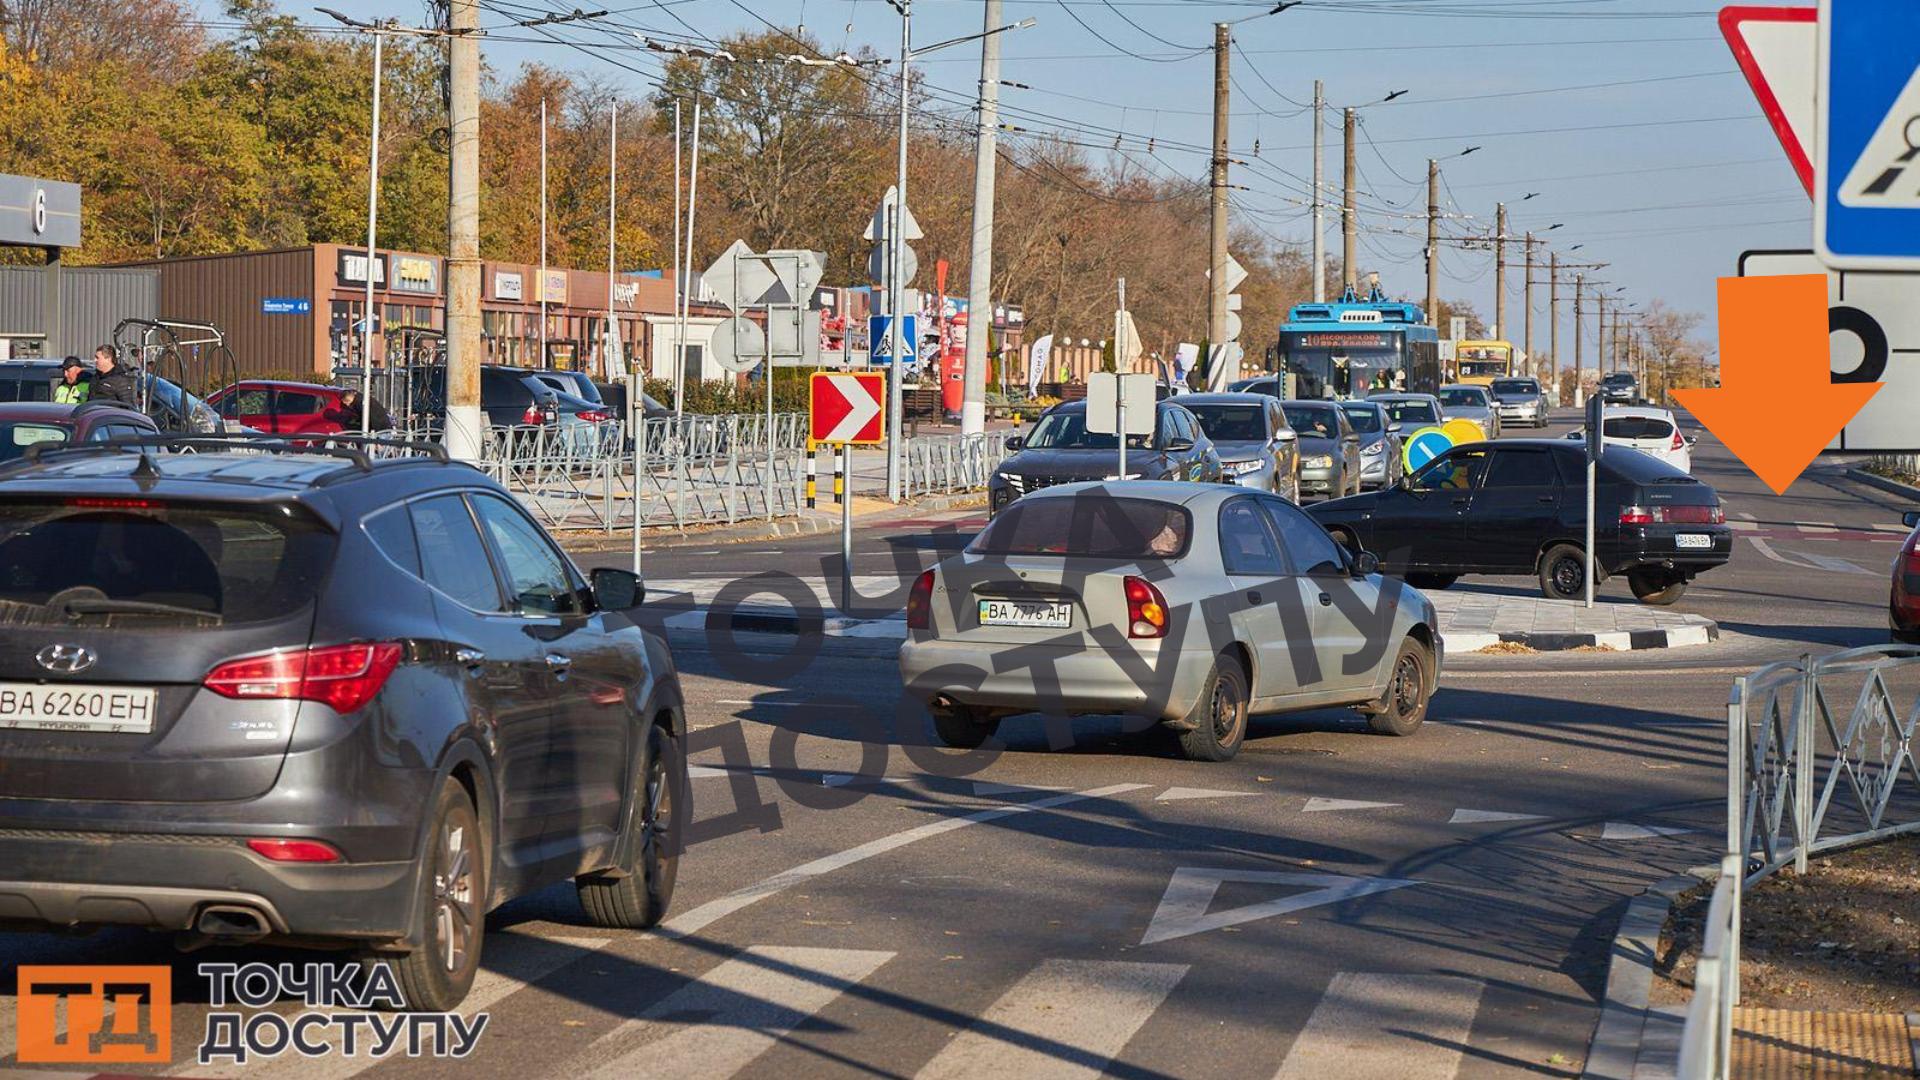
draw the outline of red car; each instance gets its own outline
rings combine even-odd
[[[1920,511],[1908,511],[1902,514],[1902,522],[1911,530],[1892,566],[1889,606],[1889,624],[1892,637],[1897,641],[1920,645],[1920,545]]]
[[[336,434],[345,430],[342,423],[341,388],[319,384],[271,380],[244,380],[210,395],[208,402],[221,417],[262,432],[277,434]]]
[[[39,444],[66,445],[115,439],[152,437],[160,435],[154,421],[144,414],[109,402],[96,402],[77,405],[23,401],[0,404],[0,464],[22,458],[30,447]]]

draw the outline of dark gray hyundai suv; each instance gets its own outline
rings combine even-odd
[[[0,925],[17,930],[125,925],[180,932],[188,945],[270,939],[295,944],[352,944],[391,962],[411,1009],[449,1010],[465,996],[478,967],[487,910],[556,881],[575,880],[588,918],[605,927],[650,927],[663,916],[675,886],[677,807],[686,807],[683,705],[669,650],[625,614],[639,602],[639,579],[624,570],[596,570],[590,583],[500,485],[435,448],[344,439],[326,448],[260,440],[157,438],[32,454],[0,470]]]

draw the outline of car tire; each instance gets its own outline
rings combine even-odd
[[[1423,590],[1444,591],[1457,581],[1459,575],[1435,573],[1408,573],[1405,578],[1406,583],[1414,588]]]
[[[1920,645],[1920,628],[1902,628],[1894,619],[1889,613],[1889,635],[1895,643]]]
[[[1629,573],[1627,578],[1629,587],[1636,599],[1645,604],[1663,606],[1672,604],[1685,593],[1688,583],[1686,579],[1667,575],[1636,571]]]
[[[442,781],[433,804],[433,818],[420,871],[416,902],[424,933],[421,946],[405,953],[372,953],[363,957],[364,964],[388,964],[404,998],[404,1009],[417,1012],[452,1012],[468,994],[478,970],[485,930],[490,854],[474,803],[461,783],[450,777]]]
[[[1558,544],[1549,548],[1543,555],[1539,564],[1539,580],[1543,594],[1550,599],[1571,600],[1584,598],[1585,556],[1581,548],[1572,544]],[[1599,576],[1597,565],[1594,576]]]
[[[617,875],[602,874],[584,875],[575,879],[577,894],[588,919],[594,926],[615,929],[645,929],[657,925],[666,915],[675,888],[680,841],[677,831],[680,824],[674,790],[685,790],[685,765],[671,734],[659,724],[648,726],[644,756],[641,763],[638,817],[630,826],[641,831],[632,848],[633,864],[616,868]]]
[[[1431,680],[1431,653],[1417,639],[1407,637],[1395,657],[1386,688],[1377,700],[1361,707],[1371,729],[1378,734],[1402,737],[1411,735],[1422,725],[1429,704]]]
[[[979,747],[995,734],[1000,720],[988,716],[983,710],[967,705],[954,704],[930,706],[929,710],[937,737],[947,746],[956,749],[971,749]]]
[[[1191,761],[1227,762],[1236,755],[1244,741],[1249,721],[1249,699],[1248,676],[1238,658],[1231,653],[1222,653],[1214,662],[1197,700],[1183,721],[1194,726],[1179,733],[1179,742],[1184,756]]]

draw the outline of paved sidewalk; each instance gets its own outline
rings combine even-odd
[[[1554,601],[1535,596],[1438,591],[1426,593],[1434,602],[1448,655],[1476,652],[1505,645],[1552,652],[1583,647],[1626,650],[1705,644],[1718,638],[1717,624],[1701,616],[1631,604],[1599,603],[1589,610],[1577,602]],[[735,630],[795,633],[816,632],[834,636],[905,639],[903,607],[909,582],[887,575],[856,575],[853,579],[854,603],[845,611],[838,606],[840,583],[780,575],[766,583],[752,583],[749,574],[738,578],[651,579],[647,583],[647,604],[688,609],[666,618],[669,627],[693,629],[705,628],[709,611],[723,595]]]

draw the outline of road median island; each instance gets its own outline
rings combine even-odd
[[[1623,651],[1703,645],[1719,640],[1719,626],[1703,616],[1627,603],[1601,603],[1588,610],[1579,603],[1532,596],[1462,591],[1428,591],[1437,612],[1448,658],[1477,653],[1508,656],[1567,651]],[[841,612],[830,598],[838,594],[839,581],[806,580],[802,583],[813,591],[817,606],[797,610],[764,592],[715,613],[715,600],[731,581],[726,578],[653,579],[647,582],[649,605],[659,605],[668,612],[661,621],[667,629],[704,631],[710,628],[710,617],[716,614],[734,631],[752,633],[818,633],[830,637],[906,639],[906,623],[898,604],[904,603],[905,583],[885,575],[866,575],[853,578],[856,602],[850,610]]]

